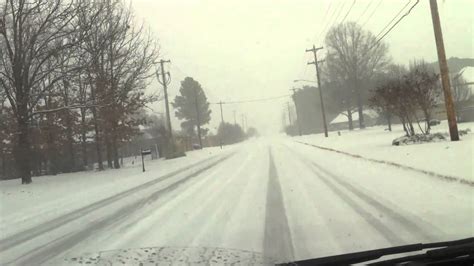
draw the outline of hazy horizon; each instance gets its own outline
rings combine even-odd
[[[266,0],[258,1],[184,1],[136,0],[131,3],[138,21],[142,21],[158,39],[161,50],[161,58],[172,60],[171,69],[172,82],[169,88],[170,100],[178,93],[180,80],[189,75],[201,83],[210,102],[229,101],[263,98],[290,94],[290,89],[294,86],[301,86],[305,83],[292,83],[296,79],[315,80],[314,67],[306,64],[312,57],[304,51],[313,45],[324,46],[323,38],[329,26],[341,21],[351,6],[353,1],[291,1],[287,0],[273,1]],[[437,57],[429,5],[429,1],[421,1],[410,14],[399,23],[383,40],[389,45],[389,53],[394,63],[401,64],[408,64],[410,60],[422,58],[430,62],[437,61]],[[447,57],[473,58],[472,33],[474,1],[439,1],[439,9],[445,43]],[[241,114],[247,114],[248,125],[256,127],[262,134],[279,132],[281,128],[281,116],[285,109],[289,98],[266,102],[224,106],[224,120],[233,122],[233,110],[237,112],[237,123],[241,122]],[[345,21],[355,21],[377,35],[408,1],[367,1],[357,0],[354,4]],[[214,131],[220,122],[220,113],[218,105],[212,106],[212,119],[208,127]],[[163,101],[151,105],[156,112],[164,112]],[[148,91],[163,88],[154,81]],[[179,129],[180,122],[173,117],[173,129]],[[408,7],[412,6],[415,1],[411,1]],[[324,50],[319,56],[324,57]]]

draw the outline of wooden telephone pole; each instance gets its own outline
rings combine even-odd
[[[320,79],[318,63],[323,61],[318,62],[317,57],[317,51],[323,49],[323,47],[316,48],[314,44],[311,49],[307,49],[306,52],[312,52],[314,56],[314,62],[308,62],[308,66],[310,64],[315,64],[317,82],[318,84],[320,102],[322,115],[324,129],[325,137],[328,137],[328,132],[326,118],[324,105],[322,91]]]
[[[156,73],[158,80],[159,83],[163,85],[164,90],[165,100],[166,115],[167,123],[169,138],[172,139],[173,137],[172,133],[172,129],[170,117],[169,102],[168,98],[167,87],[170,83],[171,80],[169,72],[165,72],[164,65],[164,63],[170,63],[170,60],[163,60],[163,59],[158,62],[160,62],[161,72],[161,80],[158,73]]]
[[[451,88],[449,76],[449,71],[447,63],[440,21],[438,10],[437,1],[435,0],[430,0],[430,5],[433,24],[434,32],[436,43],[441,76],[446,108],[450,135],[451,141],[459,141],[459,135],[457,126],[455,110],[453,101],[451,93]]]
[[[223,111],[222,107],[223,103],[221,100],[219,103],[220,107],[221,119],[221,123],[224,123]]]

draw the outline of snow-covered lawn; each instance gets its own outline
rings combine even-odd
[[[0,182],[0,239],[44,221],[80,208],[119,193],[190,165],[197,164],[223,152],[228,152],[232,149],[230,145],[227,149],[221,151],[218,147],[208,148],[198,151],[187,152],[187,156],[171,160],[151,160],[149,156],[145,160],[146,172],[142,172],[141,158],[126,158],[125,166],[118,170],[110,169],[101,172],[89,171],[47,176],[33,177],[33,185],[21,185],[19,180],[8,180]]]
[[[404,135],[403,129],[400,124],[394,125],[391,132],[384,130],[386,126],[379,126],[371,127],[361,130],[348,131],[348,130],[341,131],[341,136],[338,136],[337,131],[333,131],[329,132],[329,137],[325,138],[323,134],[318,134],[295,137],[295,140],[342,151],[372,159],[389,161],[423,170],[430,171],[443,175],[452,176],[472,181],[474,181],[473,155],[474,149],[474,135],[471,130],[474,130],[474,123],[458,123],[458,129],[465,129],[470,128],[471,132],[461,137],[461,141],[457,142],[444,141],[442,142],[408,145],[404,146],[392,146],[391,144],[393,139]],[[432,132],[439,132],[448,133],[447,121],[442,121],[440,125],[434,126]]]

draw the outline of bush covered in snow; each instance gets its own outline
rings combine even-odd
[[[466,128],[468,129],[460,130],[459,131],[459,135],[461,136],[466,135],[471,132],[470,128]]]
[[[432,134],[416,134],[412,136],[405,136],[397,138],[392,141],[392,145],[398,146],[401,145],[419,144],[420,143],[434,142],[445,141],[448,137],[449,136],[445,133],[446,134],[440,133],[436,133]]]

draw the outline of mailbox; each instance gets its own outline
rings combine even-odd
[[[145,150],[141,150],[142,164],[142,172],[146,172],[145,171],[144,156],[149,155],[151,155],[152,151],[151,153],[151,149],[147,149]]]

